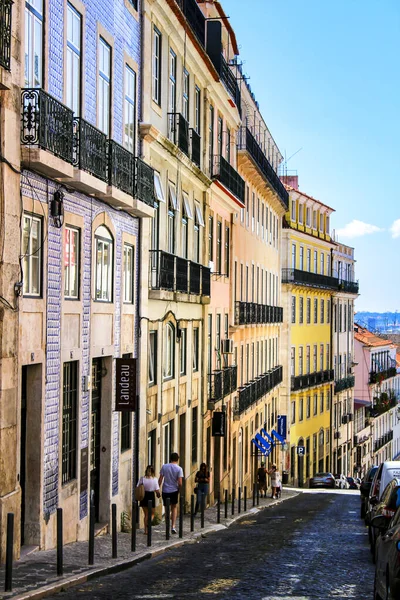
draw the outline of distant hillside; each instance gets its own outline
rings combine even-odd
[[[393,332],[400,332],[400,315],[399,311],[382,313],[376,312],[360,311],[355,313],[355,322],[356,322],[374,332],[388,333]]]

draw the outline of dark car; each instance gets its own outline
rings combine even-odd
[[[372,525],[382,533],[377,537],[375,557],[376,561],[374,588],[374,600],[395,600],[400,598],[400,508],[398,508],[393,518],[388,525],[386,517],[382,515],[378,515],[373,518]]]
[[[350,487],[348,488],[350,489],[354,489],[358,490],[360,486],[359,485],[357,481],[352,477],[346,477],[348,483]]]
[[[378,521],[380,524],[379,528],[373,525],[373,519],[378,516],[383,516],[386,520],[386,527],[388,527],[391,520],[400,504],[400,479],[394,478],[388,483],[381,496],[380,501],[376,495],[369,498],[370,509],[368,515],[369,530],[368,532],[372,556],[375,561],[375,548],[377,538],[384,528],[384,520]]]
[[[322,487],[331,488],[335,488],[335,480],[334,476],[330,473],[316,473],[315,476],[310,478],[309,483],[310,488]]]
[[[373,478],[375,474],[378,469],[377,465],[370,467],[370,468],[365,475],[361,482],[360,486],[361,506],[360,517],[365,519],[367,501],[369,494]]]

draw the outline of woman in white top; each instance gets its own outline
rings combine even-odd
[[[155,494],[159,499],[160,495],[160,491],[159,487],[158,480],[155,476],[155,472],[153,467],[150,465],[146,467],[145,476],[140,479],[137,485],[144,484],[145,495],[143,499],[140,503],[144,513],[144,533],[147,534],[148,514],[148,504],[151,500],[152,504],[152,513],[151,518],[154,519],[155,509]]]

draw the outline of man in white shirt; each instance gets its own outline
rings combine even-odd
[[[169,463],[163,465],[160,472],[160,476],[158,481],[160,488],[162,484],[162,495],[164,507],[168,498],[170,499],[171,513],[171,533],[176,534],[176,528],[177,506],[179,493],[182,486],[183,472],[182,468],[178,464],[179,457],[178,453],[175,452],[171,454]]]

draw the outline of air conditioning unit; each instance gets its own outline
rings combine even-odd
[[[341,432],[337,431],[338,432],[334,432],[334,439],[340,439],[341,437]]]
[[[221,342],[221,350],[222,354],[232,354],[233,352],[233,340],[231,339],[222,339]]]
[[[348,421],[348,415],[346,414],[347,415],[343,415],[342,418],[342,424],[346,424]]]

